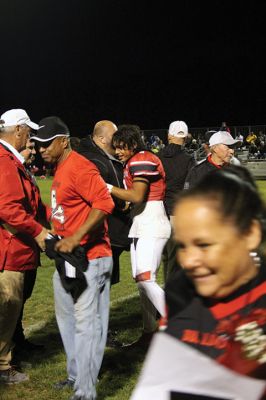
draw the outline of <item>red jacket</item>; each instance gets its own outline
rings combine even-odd
[[[0,270],[22,271],[36,268],[39,263],[39,248],[34,239],[42,230],[42,225],[36,221],[38,209],[41,202],[38,188],[33,183],[22,163],[8,150],[0,144]],[[7,224],[18,233],[13,234],[4,228],[3,224]]]

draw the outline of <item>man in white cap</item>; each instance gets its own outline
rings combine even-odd
[[[217,168],[221,168],[225,165],[230,164],[231,160],[234,155],[234,149],[236,145],[239,141],[234,139],[229,132],[223,131],[218,131],[211,136],[209,140],[209,146],[210,152],[205,159],[195,166],[188,174],[185,181],[184,189],[188,189],[192,187],[207,173],[212,170]]]
[[[189,171],[195,164],[194,158],[188,154],[184,148],[185,141],[188,136],[188,125],[183,121],[175,121],[170,124],[168,132],[168,145],[158,153],[158,157],[161,159],[166,175],[166,191],[164,204],[166,208],[167,213],[171,221],[173,214],[173,210],[177,193],[183,190],[185,179]],[[175,271],[177,265],[176,260],[176,244],[171,235],[167,242],[163,254],[164,278],[165,281],[170,274]]]
[[[37,130],[39,129],[39,125],[31,121],[28,115],[25,110],[21,109],[11,109],[1,115],[0,122],[2,128],[11,127],[16,127],[17,130],[21,128],[22,129],[26,127],[30,128],[33,130]],[[30,131],[30,129],[28,129],[28,134]]]
[[[1,246],[0,251],[0,384],[13,384],[22,382],[29,379],[27,375],[17,371],[10,366],[13,333],[22,307],[23,301],[24,271],[35,269],[39,262],[39,249],[44,249],[48,230],[37,221],[39,202],[40,198],[23,165],[24,159],[20,152],[25,148],[31,129],[39,129],[38,125],[31,121],[26,112],[21,109],[12,109],[1,115],[0,120],[0,239]]]

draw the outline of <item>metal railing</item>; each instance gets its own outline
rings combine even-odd
[[[245,139],[249,133],[253,132],[257,135],[266,135],[266,125],[244,125],[242,126],[230,126],[230,131],[233,137],[236,137],[240,133]],[[220,126],[209,126],[207,127],[199,127],[189,128],[189,132],[190,132],[193,138],[198,139],[203,138],[206,131],[213,130],[218,131],[220,128]],[[165,144],[167,143],[167,138],[168,128],[159,129],[145,130],[143,132],[146,138],[148,138],[153,135],[157,136],[162,139]]]

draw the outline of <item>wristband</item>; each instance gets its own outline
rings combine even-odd
[[[106,186],[107,184],[107,188],[110,194],[112,192],[113,186],[112,184],[108,184],[107,182]]]

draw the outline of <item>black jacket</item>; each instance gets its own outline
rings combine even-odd
[[[94,143],[90,135],[85,138],[81,139],[79,147],[77,151],[86,158],[95,164],[99,170],[100,173],[105,182],[123,188],[123,167],[122,163],[110,155],[106,153]],[[128,249],[130,242],[128,237],[131,221],[129,214],[121,210],[125,207],[125,203],[120,200],[114,198],[115,208],[112,214],[108,218],[109,234],[112,246],[124,247],[124,248]]]
[[[55,265],[58,272],[63,287],[67,292],[71,294],[75,304],[79,297],[88,286],[86,278],[84,273],[88,268],[88,262],[86,254],[86,250],[83,246],[79,246],[74,249],[72,253],[65,253],[58,251],[54,249],[55,244],[61,239],[56,235],[52,238],[45,240],[46,244],[46,248],[45,252],[48,257],[55,260]],[[66,276],[65,261],[69,262],[72,266],[76,268],[76,278],[69,278]]]
[[[166,301],[168,312],[168,326],[165,332],[202,352],[209,357],[216,359],[224,365],[240,373],[252,376],[261,379],[265,379],[265,373],[266,363],[260,364],[255,360],[258,354],[252,357],[248,357],[248,352],[246,348],[246,353],[242,352],[246,347],[240,341],[234,341],[237,327],[251,322],[258,324],[257,329],[261,329],[261,334],[257,333],[257,337],[266,333],[266,267],[263,259],[262,263],[258,271],[258,275],[245,283],[225,298],[216,299],[216,301],[203,297],[196,293],[195,289],[183,270],[171,276],[166,285],[165,290]],[[259,340],[253,341],[252,347],[259,346]],[[252,331],[247,331],[246,337],[252,337]]]
[[[193,187],[209,172],[217,169],[217,167],[213,164],[208,161],[208,157],[206,159],[202,161],[190,170],[185,180],[184,190],[185,189],[189,189]]]
[[[184,186],[185,179],[190,169],[195,165],[195,161],[180,145],[174,144],[169,144],[156,155],[161,159],[166,175],[166,188],[165,203],[166,209],[169,215],[172,215],[175,201],[176,194],[182,190],[183,190]]]

